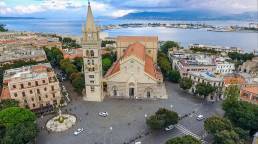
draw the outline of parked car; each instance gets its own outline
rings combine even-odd
[[[203,120],[204,118],[204,116],[202,115],[198,115],[196,119],[199,121]]]
[[[164,129],[166,130],[164,131],[169,131],[175,128],[175,126],[174,125],[170,125]]]
[[[141,142],[139,141],[137,142],[134,143],[136,144],[141,144]]]
[[[99,116],[106,117],[108,116],[108,112],[99,112]]]
[[[82,128],[78,128],[74,133],[75,136],[79,135],[80,133],[84,131],[84,129]]]

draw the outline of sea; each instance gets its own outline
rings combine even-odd
[[[178,42],[182,47],[187,47],[191,44],[195,43],[212,45],[216,45],[230,47],[238,47],[242,49],[247,52],[251,52],[254,50],[258,50],[258,32],[216,32],[208,31],[204,29],[183,29],[175,28],[153,27],[141,27],[139,28],[125,28],[119,29],[105,30],[104,33],[110,37],[112,37],[124,35],[129,36],[133,35],[140,36],[152,36],[154,35],[159,37],[159,40],[165,41],[166,40],[172,40]],[[18,31],[29,31],[34,32],[53,33],[65,35],[80,36],[82,33],[82,27],[87,19],[74,20],[68,19],[67,20],[63,19],[0,19],[0,24],[5,24],[9,30]],[[132,20],[110,19],[96,19],[97,25],[121,24],[130,23],[184,23],[203,24],[207,24],[215,26],[230,26],[234,25],[243,26],[247,26],[252,22],[244,21],[171,21],[149,20]]]

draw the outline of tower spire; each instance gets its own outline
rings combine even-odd
[[[86,31],[89,32],[96,32],[97,30],[97,28],[96,28],[93,15],[90,3],[90,0],[88,0],[88,9],[87,14],[86,27]]]

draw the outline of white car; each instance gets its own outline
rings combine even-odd
[[[170,125],[164,129],[166,130],[164,131],[169,131],[175,128],[175,126],[174,125]]]
[[[108,116],[108,112],[99,112],[99,116],[106,117]]]
[[[202,115],[198,115],[196,119],[199,121],[203,120],[204,118],[204,116]]]
[[[141,144],[140,140],[139,142],[135,142],[135,144]]]
[[[80,133],[84,131],[84,129],[82,128],[78,128],[74,133],[75,136],[79,135]]]

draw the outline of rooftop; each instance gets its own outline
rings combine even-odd
[[[191,75],[205,79],[209,81],[223,81],[223,79],[224,78],[218,77],[211,72],[205,71],[207,72],[194,72],[190,71],[189,74]]]
[[[254,86],[248,86],[243,88],[242,90],[250,92],[258,95],[258,85]]]
[[[7,81],[15,79],[16,80],[27,79],[25,80],[36,79],[46,78],[48,77],[48,73],[47,72],[51,69],[52,69],[51,65],[48,63],[42,63],[44,64],[39,64],[35,65],[27,66],[22,67],[13,69],[9,69],[4,72],[4,81]]]

